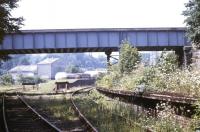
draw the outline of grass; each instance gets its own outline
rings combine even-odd
[[[47,118],[49,117],[53,118],[53,119],[61,130],[66,131],[71,131],[75,129],[84,129],[84,128],[79,119],[77,115],[75,114],[70,101],[70,94],[67,94],[65,95],[44,96],[40,96],[32,97],[24,96],[26,100],[27,100],[29,104],[38,110],[40,114],[43,114],[48,115]]]
[[[35,89],[31,88],[34,86],[27,86],[26,84],[25,89],[24,91],[20,91],[20,92],[29,93],[49,93],[54,92],[53,90],[55,87],[55,82],[54,80],[50,80],[44,83],[39,84],[39,88],[38,91],[35,87]],[[23,88],[23,86],[21,85],[10,85],[4,86],[6,85],[0,85],[0,92],[12,92],[18,90],[22,90],[19,88]]]
[[[115,100],[111,100],[108,98],[102,95],[95,90],[93,90],[88,94],[86,94],[86,93],[75,96],[75,103],[80,110],[87,119],[100,131],[104,132],[108,131],[112,132],[117,131],[123,131],[130,132],[134,131],[136,132],[140,131],[141,132],[145,131],[144,129],[134,123],[135,121],[136,116],[134,111],[132,107],[126,106],[126,107],[121,105],[123,104],[116,103],[116,101]],[[129,118],[132,117],[133,119]]]
[[[143,127],[147,127],[153,130],[158,131],[167,132],[169,131],[186,132],[193,131],[190,127],[190,123],[183,126],[181,121],[179,123],[172,111],[171,107],[166,106],[164,110],[158,112],[158,115],[162,115],[156,118],[148,111],[143,109],[143,108],[136,105],[127,104],[117,100],[111,99],[101,94],[95,90],[91,90],[88,94],[80,94],[76,96],[75,101],[75,102],[80,110],[93,125],[100,131],[107,131],[105,130],[114,131],[136,131],[134,132],[141,131],[145,131]]]
[[[39,86],[39,88],[38,92],[45,93],[49,93],[54,91],[52,90],[56,87],[55,84],[55,80],[50,80],[45,83],[41,83]]]
[[[13,92],[18,91],[22,93],[28,94],[32,93],[31,94],[37,93],[35,94],[40,93],[38,94],[43,93],[43,94],[48,93],[54,93],[57,91],[54,91],[55,86],[56,88],[55,82],[57,81],[53,80],[48,80],[48,81],[44,83],[40,83],[39,86],[38,90],[36,85],[35,87],[34,90],[32,85],[27,85],[25,86],[25,90],[21,89],[24,87],[21,85],[11,85],[7,86],[3,85],[0,85],[0,93],[7,92]],[[66,91],[67,92],[72,92],[81,88],[83,87],[75,87],[73,88],[72,88]],[[73,79],[70,79],[69,82],[71,82],[71,83],[77,80]]]
[[[11,85],[7,86],[3,85],[0,85],[0,93],[7,92],[19,89],[20,88],[22,87],[19,85]]]

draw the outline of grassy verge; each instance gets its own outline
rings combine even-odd
[[[152,130],[165,132],[172,131],[176,131],[185,132],[192,131],[191,127],[190,129],[190,124],[184,125],[177,121],[175,116],[167,106],[166,107],[162,106],[163,112],[162,110],[159,114],[159,118],[155,118],[141,107],[135,105],[127,104],[117,100],[110,99],[106,97],[94,90],[95,91],[91,91],[88,95],[78,95],[75,102],[86,117],[87,118],[92,122],[94,126],[96,126],[99,131],[107,131],[105,130],[114,131],[145,131],[146,126]]]
[[[119,131],[125,131],[130,132],[135,131],[135,132],[139,131],[141,132],[146,130],[143,128],[137,123],[135,121],[137,118],[137,114],[141,114],[137,113],[131,105],[116,101],[117,100],[111,100],[108,98],[100,94],[95,90],[93,90],[88,94],[80,94],[76,96],[75,97],[75,102],[80,110],[93,125],[100,131],[104,132],[108,131],[112,132]]]
[[[69,98],[71,96],[67,95],[59,95],[54,96],[43,96],[31,97],[25,96],[25,98],[28,102],[32,106],[35,108],[43,115],[48,119],[53,120],[57,127],[61,128],[64,131],[83,130],[84,128],[78,117],[75,114],[70,101]]]

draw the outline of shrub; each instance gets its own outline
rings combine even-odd
[[[17,81],[20,83],[36,83],[36,84],[45,82],[47,81],[37,76],[36,77],[32,77],[24,76],[21,75],[19,76]]]
[[[184,124],[180,121],[178,121],[176,116],[175,113],[174,109],[168,104],[166,103],[160,103],[162,104],[158,104],[156,108],[158,113],[157,114],[157,120],[155,122],[154,126],[154,130],[160,132],[186,132],[191,131],[189,124]]]
[[[166,73],[172,72],[176,70],[178,68],[178,64],[177,57],[174,51],[173,53],[172,51],[170,52],[164,51],[161,53],[161,57],[159,58],[157,66],[160,71]]]
[[[149,85],[149,83],[153,81],[153,80],[156,76],[156,68],[154,67],[144,67],[143,70],[142,76],[140,80],[139,79],[139,84],[142,84]]]
[[[137,66],[138,68],[132,71],[131,74],[124,74],[120,79],[119,86],[117,87],[120,87],[124,89],[133,90],[135,90],[136,86],[142,84],[141,80],[142,80],[144,68],[142,65],[139,65]]]
[[[140,55],[137,49],[132,47],[130,43],[127,41],[123,41],[123,42],[120,49],[119,62],[119,69],[122,74],[125,73],[127,73],[125,74],[132,72],[135,68],[136,70],[136,66],[140,61],[141,60]]]
[[[118,69],[118,65],[114,65],[110,67],[110,72],[107,74],[99,76],[96,83],[99,87],[100,86],[110,88],[116,86],[118,86],[119,80],[121,76],[121,74],[120,74]]]
[[[11,75],[9,74],[5,74],[0,77],[0,81],[2,85],[10,85],[14,83],[14,81]]]

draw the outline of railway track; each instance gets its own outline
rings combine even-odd
[[[160,94],[146,93],[140,94],[128,91],[118,90],[111,90],[104,88],[97,87],[96,89],[101,93],[109,97],[114,98],[120,98],[122,101],[135,104],[143,107],[148,109],[152,109],[152,110],[156,108],[157,104],[164,103],[162,102],[169,103],[172,107],[176,108],[175,110],[175,114],[181,116],[188,118],[191,118],[192,116],[195,112],[195,106],[194,102],[197,101],[196,99],[187,97],[173,96],[164,95]]]
[[[83,121],[89,129],[91,131],[97,132],[98,131],[88,120],[81,112],[74,102],[73,100],[73,96],[80,93],[86,92],[86,93],[91,90],[93,89],[90,87],[86,88],[85,88],[75,91],[71,96],[71,101],[74,106],[75,112],[76,110],[78,114],[80,119],[83,120]],[[133,127],[137,126],[139,129],[139,127],[141,128],[140,131],[142,131],[142,130],[146,132],[152,132],[154,131],[150,128],[146,126],[142,126],[141,124],[134,122],[129,119],[127,119],[124,117],[120,115],[113,113],[111,114],[114,116],[120,118],[120,119],[125,121],[127,124],[128,125]],[[93,100],[90,100],[95,103],[97,103]]]
[[[84,116],[76,105],[73,99],[73,96],[77,94],[81,91],[87,90],[88,89],[92,89],[92,87],[85,87],[87,88],[80,89],[72,93],[70,99],[72,104],[75,111],[79,117],[80,120],[85,124],[87,131],[94,132],[98,132],[98,130],[92,125],[88,119]]]
[[[32,132],[60,132],[61,130],[52,124],[44,118],[34,109],[29,105],[28,105],[26,101],[18,95],[17,94],[14,96],[7,96],[5,93],[2,97],[2,110],[4,126],[4,131],[7,132],[25,132],[23,131]]]

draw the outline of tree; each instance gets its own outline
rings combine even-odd
[[[187,36],[191,42],[194,47],[199,48],[200,48],[200,1],[198,0],[190,0],[189,2],[185,4],[186,9],[187,10],[183,11],[183,15],[186,17],[185,21],[187,28]]]
[[[12,17],[11,13],[10,12],[15,8],[17,8],[17,2],[20,0],[0,0],[0,44],[2,44],[4,37],[7,33],[10,33],[19,31],[20,26],[24,24],[21,23],[23,22],[23,18],[21,17],[17,17],[19,18]],[[9,59],[8,55],[0,55],[0,59],[5,60]]]
[[[20,64],[21,62],[21,65],[30,65],[29,58],[25,57],[21,60]]]
[[[128,73],[132,72],[132,70],[136,68],[135,66],[140,62],[141,58],[139,53],[137,49],[132,47],[130,43],[131,42],[125,41],[124,41],[121,46],[120,50],[119,61],[119,68],[121,73]]]
[[[5,74],[0,77],[0,81],[2,85],[10,85],[14,83],[14,81],[11,75],[9,74]]]
[[[81,71],[81,69],[76,65],[69,65],[66,69],[65,71],[68,73],[80,73]]]

